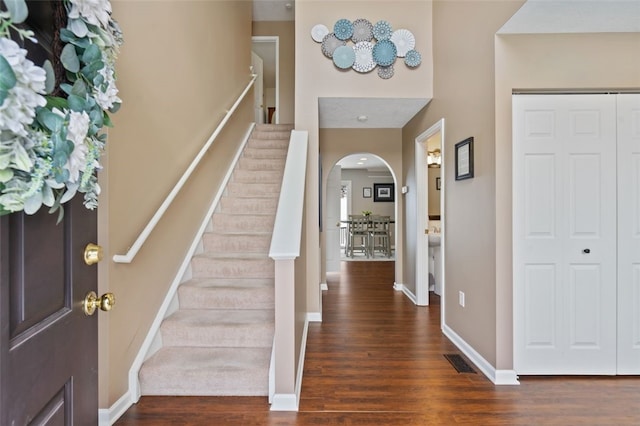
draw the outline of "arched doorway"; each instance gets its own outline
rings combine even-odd
[[[341,261],[391,261],[395,260],[396,237],[395,220],[397,216],[397,196],[396,179],[390,166],[381,158],[371,153],[360,152],[345,156],[337,161],[328,175],[325,194],[326,194],[325,215],[326,219],[325,238],[326,273],[339,272]],[[391,217],[391,256],[375,251],[369,257],[363,253],[353,253],[350,257],[346,256],[345,246],[347,241],[347,220],[350,214],[361,214],[368,211],[374,215],[387,216]]]

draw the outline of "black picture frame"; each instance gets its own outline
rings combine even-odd
[[[374,183],[373,192],[374,202],[395,202],[394,191],[394,183]]]
[[[455,144],[455,180],[462,180],[472,178],[474,177],[474,137],[470,137]]]
[[[435,181],[436,190],[441,190],[441,178],[436,176]]]
[[[371,198],[372,196],[372,188],[370,187],[363,187],[363,198]]]

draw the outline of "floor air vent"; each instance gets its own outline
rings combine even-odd
[[[463,359],[461,355],[455,354],[444,354],[444,356],[452,365],[458,373],[476,373],[476,371]]]

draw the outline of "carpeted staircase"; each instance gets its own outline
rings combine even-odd
[[[139,374],[142,395],[266,396],[268,392],[268,375],[274,332],[274,264],[268,254],[288,145],[292,126],[284,125],[257,125],[243,152],[202,240],[202,250],[191,259],[191,278],[180,285],[178,291],[179,308],[164,320],[160,328],[162,347],[143,364]]]

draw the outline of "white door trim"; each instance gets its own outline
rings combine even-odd
[[[441,133],[442,148],[444,148],[445,140],[445,120],[441,119],[425,131],[415,138],[416,188],[416,280],[416,304],[422,306],[428,305],[428,278],[429,274],[427,258],[428,254],[428,235],[423,232],[428,228],[428,208],[427,159],[427,140],[437,133]],[[444,182],[445,170],[445,149],[442,149],[441,182],[441,231],[444,236],[446,215],[444,211],[444,202],[445,186]],[[442,297],[441,304],[441,324],[444,324],[445,304],[444,300],[445,296],[445,238],[441,238]]]
[[[275,114],[274,123],[276,124],[280,123],[279,116],[280,107],[279,106],[279,100],[280,94],[279,90],[280,86],[279,77],[279,36],[252,36],[252,42],[257,43],[275,43],[275,62],[276,72],[275,103]]]

